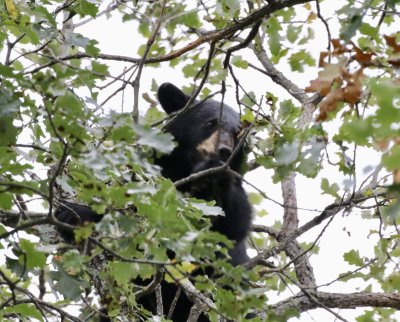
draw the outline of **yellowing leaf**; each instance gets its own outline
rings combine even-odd
[[[310,12],[309,16],[307,18],[307,22],[310,23],[312,22],[318,17],[316,13],[312,12]]]
[[[178,280],[183,283],[187,278],[186,276],[196,269],[196,265],[193,264],[189,262],[184,262],[182,263],[177,265],[173,267],[169,267],[167,270],[169,274],[165,274],[165,280],[169,283],[175,283],[175,280]]]
[[[13,0],[5,0],[5,3],[7,11],[9,12],[12,17],[16,19],[18,16],[18,11]]]

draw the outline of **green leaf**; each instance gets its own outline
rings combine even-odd
[[[295,42],[298,38],[302,28],[302,26],[297,26],[297,27],[290,23],[287,29],[287,38],[291,43],[295,43]]]
[[[85,257],[80,254],[78,250],[70,250],[63,255],[63,259],[62,264],[63,268],[68,274],[72,276],[76,275],[81,272],[84,267],[85,259]]]
[[[5,229],[4,225],[0,224],[0,235],[1,235],[7,232],[6,227]],[[0,244],[0,249],[3,249],[4,248],[2,244]]]
[[[295,161],[297,158],[299,154],[300,145],[298,141],[293,141],[295,142],[285,142],[282,146],[278,147],[277,151],[276,152],[276,158],[277,164],[282,165],[288,165]]]
[[[315,162],[312,158],[305,158],[300,160],[300,162],[296,168],[296,171],[300,173],[309,178],[314,178],[318,175],[318,171],[319,171],[321,167],[319,163]]]
[[[293,103],[292,100],[285,100],[279,103],[279,118],[280,120],[284,120],[296,118],[299,114],[299,112],[301,109],[296,107]]]
[[[241,100],[242,103],[247,107],[251,107],[255,105],[256,99],[255,93],[252,91],[249,92],[244,94]],[[249,109],[248,108],[245,112],[246,115],[244,116],[242,115],[243,118],[241,119],[244,120],[249,121],[250,124],[254,119],[254,116],[251,110]]]
[[[375,313],[374,311],[366,311],[364,314],[356,318],[356,321],[359,322],[375,322],[378,320],[374,317]]]
[[[222,82],[222,81],[227,79],[228,75],[228,69],[220,69],[215,73],[213,73],[213,77],[209,77],[210,82],[214,83],[218,83]]]
[[[141,144],[146,145],[155,149],[163,153],[171,153],[174,148],[173,138],[171,134],[167,133],[162,133],[158,128],[154,128],[146,127],[135,123],[134,130],[138,134],[139,138],[138,143]]]
[[[136,136],[132,126],[126,125],[121,125],[119,126],[114,128],[112,132],[111,131],[111,136],[112,140],[117,142],[121,141],[132,142],[132,140],[135,140]]]
[[[60,96],[56,99],[55,104],[56,108],[61,109],[59,110],[67,111],[76,117],[76,116],[81,115],[82,115],[82,103],[76,95],[69,91],[66,91],[64,95]]]
[[[2,75],[6,77],[10,77],[12,78],[14,77],[13,68],[12,68],[8,66],[6,66],[0,63],[0,75]]]
[[[382,157],[382,163],[387,169],[387,170],[391,171],[395,170],[400,169],[400,162],[399,164],[400,156],[400,146],[398,145],[394,145],[390,150],[388,154],[384,154]]]
[[[92,61],[92,71],[99,74],[104,75],[108,75],[108,66],[104,64],[99,63],[95,61]]]
[[[264,197],[259,193],[253,192],[251,192],[247,194],[249,200],[252,205],[257,205],[261,204],[264,199]]]
[[[51,272],[51,276],[57,281],[58,281],[54,288],[57,291],[63,295],[66,299],[71,300],[75,300],[79,299],[82,292],[85,287],[87,287],[87,283],[83,282],[76,278],[70,276],[63,271],[59,272]]]
[[[14,125],[14,118],[10,116],[0,116],[0,145],[5,146],[11,145],[16,143],[18,136],[18,134],[20,130],[16,127]]]
[[[283,29],[282,28],[280,23],[277,18],[272,16],[268,19],[268,23],[266,31],[269,37],[268,40],[268,46],[273,56],[279,56],[279,54],[281,50],[281,37],[279,31]]]
[[[254,115],[252,111],[248,108],[246,107],[243,114],[241,116],[241,121],[244,122],[248,122],[246,123],[251,124],[254,120]],[[249,106],[247,103],[246,106]]]
[[[292,54],[289,58],[289,62],[291,67],[293,71],[304,72],[304,66],[306,65],[311,66],[315,66],[315,61],[313,57],[308,53],[304,50],[300,50],[302,51]]]
[[[239,68],[246,69],[248,68],[248,63],[245,59],[244,61],[241,56],[234,56],[232,59],[232,64],[237,67]]]
[[[183,273],[189,273],[193,271],[196,267],[195,265],[189,262],[184,262],[175,266],[172,266],[168,268],[168,275],[165,275],[165,280],[169,283],[175,283],[176,280],[180,280],[182,283],[186,283],[188,275]]]
[[[284,8],[276,12],[276,15],[282,17],[284,22],[288,22],[292,21],[295,16],[296,11],[295,10],[293,7],[286,7],[288,8]]]
[[[391,80],[380,80],[376,82],[371,82],[371,90],[374,96],[377,97],[378,101],[379,108],[376,114],[377,121],[383,125],[387,126],[392,124],[400,122],[400,105],[398,99],[400,96],[400,87]]]
[[[185,77],[187,77],[187,78],[196,76],[200,68],[205,64],[206,60],[204,59],[196,59],[198,60],[194,60],[183,67],[182,71],[183,71]]]
[[[238,17],[240,10],[240,1],[238,0],[222,0],[217,2],[216,9],[216,13],[217,15],[226,19],[230,19],[233,18]]]
[[[36,6],[35,9],[34,8],[36,14],[40,13],[40,16],[46,18],[47,22],[49,22],[53,28],[56,28],[57,24],[54,16],[48,11],[46,7],[42,6]]]
[[[25,263],[25,259],[26,261],[26,265],[28,269],[39,268],[43,268],[46,264],[46,256],[45,254],[41,252],[36,250],[36,245],[28,240],[26,239],[20,239],[19,245],[24,254],[19,256],[19,260],[20,264]]]
[[[332,196],[336,198],[336,199],[340,199],[340,194],[339,196],[338,192],[340,189],[337,183],[334,183],[330,185],[328,179],[324,178],[322,178],[321,183],[321,187],[323,194],[327,194]]]
[[[398,200],[393,203],[388,206],[390,207],[385,208],[384,211],[385,219],[389,222],[393,222],[398,220],[400,216],[400,201]]]
[[[98,12],[98,8],[95,4],[85,0],[80,0],[80,10],[78,10],[79,12],[82,16],[89,15],[95,18]]]
[[[312,28],[308,27],[307,29],[307,33],[303,38],[302,37],[298,43],[298,45],[308,45],[310,40],[315,38],[314,30]]]
[[[201,211],[204,215],[209,216],[215,216],[224,215],[223,211],[222,211],[221,207],[213,205],[214,202],[203,203],[199,202],[193,202],[192,205],[195,208]]]
[[[145,124],[154,124],[154,123],[162,121],[165,117],[165,113],[162,112],[154,106],[151,106],[151,107],[147,109],[144,119],[145,119]]]
[[[95,40],[90,40],[86,47],[85,48],[85,52],[89,55],[95,57],[97,57],[100,52],[100,50],[96,45],[99,43]]]
[[[362,23],[362,16],[360,15],[355,15],[350,18],[349,23],[342,26],[340,33],[340,38],[348,42],[350,41],[359,29]]]
[[[363,22],[360,27],[359,30],[361,33],[362,34],[367,35],[373,37],[377,35],[377,28],[370,25],[369,23]]]
[[[281,43],[280,41],[281,39],[278,33],[274,33],[270,35],[268,43],[268,46],[273,56],[279,56],[279,55],[281,48]]]
[[[133,263],[119,262],[111,262],[110,264],[109,262],[110,273],[113,277],[117,283],[117,284],[121,286],[125,285],[138,276],[137,271],[137,269]]]
[[[23,303],[21,304],[17,304],[13,306],[3,308],[4,312],[5,313],[10,315],[15,314],[16,314],[24,318],[32,318],[36,319],[40,321],[44,321],[41,312],[36,308],[34,304]]]
[[[90,44],[90,39],[81,35],[82,34],[74,33],[70,33],[65,36],[65,43],[69,45],[74,46],[85,48]]]
[[[385,284],[387,284],[387,287],[384,288],[385,291],[394,292],[399,292],[400,290],[400,273],[398,272],[393,272],[393,273],[389,275]]]
[[[0,209],[8,210],[12,208],[13,204],[13,194],[6,192],[4,192],[0,191]]]
[[[25,33],[27,38],[29,38],[30,42],[35,45],[39,45],[40,41],[39,30],[38,25],[35,23],[32,24],[29,20],[30,20],[28,16],[26,19],[24,15],[21,19],[21,20],[25,20],[25,24],[23,23],[20,24],[21,28],[21,30]]]
[[[151,36],[150,24],[148,23],[147,19],[143,19],[139,25],[138,31],[145,37],[148,38]]]
[[[198,12],[196,11],[190,11],[186,13],[184,13],[176,18],[177,19],[173,19],[173,22],[178,23],[180,23],[190,28],[194,28],[196,29],[201,27],[202,25],[198,15]]]
[[[355,118],[351,120],[349,119],[344,122],[340,129],[340,136],[341,138],[350,142],[355,142],[356,144],[365,146],[369,144],[370,137],[372,136],[373,130],[372,118],[369,117],[365,119]]]
[[[344,260],[350,264],[353,265],[358,266],[360,267],[364,265],[364,262],[362,258],[360,257],[359,252],[358,250],[351,250],[343,255]]]
[[[79,227],[74,230],[74,238],[77,243],[81,243],[83,241],[87,239],[92,235],[94,226],[94,223],[90,223]],[[83,194],[82,192],[79,196],[83,199],[85,199]],[[86,199],[92,199],[90,195],[90,197]]]

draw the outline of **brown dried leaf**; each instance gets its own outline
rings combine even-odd
[[[341,88],[336,88],[328,94],[325,98],[321,103],[319,107],[320,111],[320,113],[317,117],[317,121],[323,121],[327,119],[328,113],[336,110],[337,106],[338,103],[343,100],[343,89]]]
[[[343,100],[347,103],[348,103],[352,105],[356,104],[360,99],[362,91],[360,84],[353,83],[349,83],[343,90]]]
[[[319,92],[322,96],[326,96],[330,91],[332,82],[330,81],[325,81],[318,78],[315,80],[310,81],[310,85],[307,87],[305,89],[306,92]]]
[[[400,43],[399,45],[396,41],[396,37],[395,37],[384,35],[384,37],[388,46],[393,48],[394,53],[399,53],[400,51]]]
[[[360,100],[362,92],[362,86],[363,70],[361,67],[360,69],[353,73],[352,74],[348,73],[347,82],[346,86],[344,86],[343,93],[343,100],[347,103],[351,104],[352,105],[356,104]]]
[[[340,55],[348,51],[348,50],[345,45],[341,44],[340,39],[332,39],[331,42],[334,48],[333,54],[336,56]]]
[[[374,54],[373,52],[369,52],[365,53],[353,43],[353,47],[355,52],[354,58],[361,66],[368,65],[369,65],[372,59],[372,57]]]
[[[323,67],[328,63],[326,61],[325,63],[325,58],[330,56],[330,53],[325,51],[324,52],[320,52],[319,63],[318,62],[318,67],[322,68]]]
[[[394,171],[393,174],[393,183],[398,184],[400,184],[400,169],[398,169]]]
[[[341,78],[342,63],[337,64],[326,64],[323,69],[318,74],[318,78],[314,80],[310,81],[310,85],[304,89],[307,92],[319,92],[322,96],[326,96],[331,90],[332,86],[335,82],[339,85],[343,84],[342,83]]]
[[[324,68],[323,70],[318,73],[318,78],[325,81],[330,81],[332,82],[337,79],[341,77],[343,69],[344,63],[341,62],[337,64],[327,64]]]
[[[388,139],[379,139],[374,141],[374,147],[378,149],[380,151],[386,151],[389,146],[389,145],[391,141]]]
[[[396,57],[398,58],[391,58],[387,60],[389,64],[390,64],[396,67],[400,67],[400,57]]]
[[[142,96],[142,98],[153,106],[157,106],[158,102],[152,98],[150,96],[148,93],[143,93]]]

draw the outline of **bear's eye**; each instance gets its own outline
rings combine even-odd
[[[207,127],[212,128],[216,127],[217,123],[218,125],[218,120],[211,120],[206,123]]]

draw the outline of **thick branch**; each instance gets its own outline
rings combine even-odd
[[[310,100],[308,96],[304,91],[304,90],[300,88],[290,80],[283,75],[279,70],[277,70],[270,60],[265,50],[262,46],[255,46],[253,50],[256,56],[263,66],[264,70],[258,68],[252,65],[249,65],[253,68],[265,74],[271,78],[275,83],[283,87],[292,96],[301,103],[303,104]]]
[[[364,189],[345,199],[338,203],[334,203],[326,207],[322,213],[300,227],[292,235],[296,238],[312,228],[318,225],[327,219],[333,216],[339,212],[343,209],[349,206],[361,203],[369,199],[373,199],[377,196],[383,196],[386,194],[383,192],[371,196],[369,195],[365,195],[368,189]]]
[[[310,0],[284,0],[280,1],[272,1],[267,5],[261,8],[250,15],[244,18],[222,30],[215,30],[201,36],[183,47],[168,54],[160,57],[147,58],[144,63],[146,64],[163,62],[175,59],[205,43],[215,42],[232,36],[236,32],[248,28],[256,22],[260,20],[274,12],[284,8],[291,7],[300,4],[311,2]],[[26,73],[34,73],[44,68],[49,67],[55,64],[60,60],[66,60],[86,58],[98,58],[106,60],[123,61],[133,63],[139,63],[142,59],[124,56],[114,55],[100,54],[95,57],[93,57],[85,53],[78,53],[78,54],[61,57],[57,60],[53,60]]]
[[[310,299],[306,294],[299,294],[293,297],[289,298],[270,307],[269,310],[278,316],[284,314],[285,311],[290,310],[295,310],[300,313],[319,307],[318,303],[330,308],[347,309],[359,307],[382,307],[400,309],[400,294],[388,293],[365,293],[361,292],[357,293],[350,293],[348,294],[340,293],[312,292],[314,300]]]
[[[286,244],[285,251],[294,263],[297,278],[303,287],[312,288],[316,286],[313,270],[311,265],[299,244],[293,239],[289,241],[288,236],[290,236],[298,229],[298,219],[295,177],[295,173],[291,173],[281,181],[281,186],[284,208],[283,224],[278,239],[279,242]],[[252,47],[258,59],[264,67],[264,71],[252,65],[252,67],[269,76],[273,81],[281,86],[304,106],[303,112],[298,122],[298,128],[301,130],[306,128],[311,121],[313,112],[315,108],[314,100],[307,95],[305,91],[289,80],[286,76],[276,69],[270,60],[265,49],[263,48],[261,39],[258,38],[258,43]]]
[[[264,262],[273,256],[277,255],[286,248],[288,244],[294,241],[298,237],[310,229],[318,225],[327,219],[331,217],[339,212],[343,209],[349,206],[358,204],[363,202],[369,199],[373,199],[376,196],[381,196],[385,194],[383,192],[375,195],[369,196],[363,196],[363,193],[369,189],[373,189],[373,187],[369,185],[368,189],[358,192],[354,195],[346,199],[339,203],[334,203],[326,207],[324,211],[320,215],[316,217],[297,229],[290,235],[284,240],[279,243],[280,244],[269,249],[265,250],[258,255],[249,260],[248,262],[243,265],[245,268],[250,269]]]
[[[292,233],[298,226],[297,200],[296,194],[295,179],[295,173],[291,173],[283,179],[281,185],[282,195],[284,206],[285,204],[284,211],[283,224],[281,230],[281,234],[280,239],[284,239],[284,238]]]

